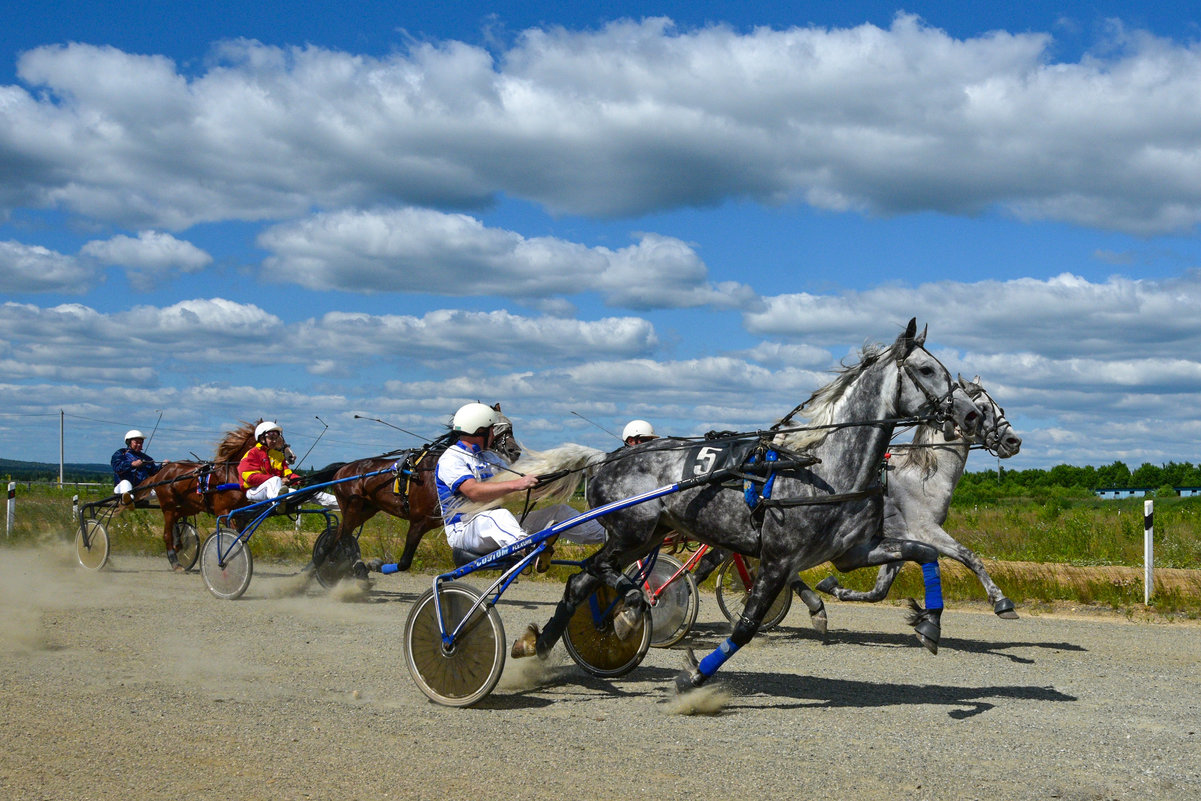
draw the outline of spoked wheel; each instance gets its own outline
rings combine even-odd
[[[194,525],[187,521],[177,521],[174,526],[173,537],[177,561],[186,571],[190,571],[195,565],[199,557],[200,551],[200,542],[198,532]]]
[[[332,545],[337,536],[339,525],[331,524],[319,535],[314,544],[312,560],[315,566],[315,575],[320,584],[327,589],[333,587],[344,578],[350,575],[353,564],[361,555],[359,544],[356,538],[350,534],[345,535],[338,541],[336,546]]]
[[[720,609],[732,624],[737,622],[742,615],[758,572],[759,560],[753,557],[739,556],[735,554],[725,560],[718,570],[716,581],[716,598]],[[759,627],[759,631],[765,631],[778,625],[784,618],[790,609],[792,597],[790,588],[786,585],[769,607]]]
[[[571,658],[586,671],[595,676],[611,678],[624,675],[640,664],[650,646],[653,626],[650,614],[643,614],[637,627],[625,641],[618,638],[613,628],[613,615],[623,607],[613,602],[617,597],[615,589],[603,584],[590,598],[578,607],[570,620],[564,633],[564,644]]]
[[[81,566],[90,570],[98,570],[104,567],[108,560],[110,548],[109,539],[105,528],[102,523],[94,519],[83,520],[77,532],[75,541],[78,562]]]
[[[253,560],[246,541],[239,537],[238,532],[219,526],[206,540],[201,550],[200,565],[201,574],[210,592],[220,599],[231,600],[239,598],[249,586],[253,572]]]
[[[698,591],[693,577],[689,571],[680,572],[683,566],[679,561],[668,555],[660,553],[643,586],[643,591],[651,606],[652,636],[650,646],[664,648],[674,645],[686,636],[695,622],[699,607]],[[636,580],[640,571],[636,563],[625,571],[626,575]]]
[[[421,691],[434,701],[448,706],[465,707],[474,704],[489,694],[499,679],[505,662],[505,634],[499,614],[491,607],[479,607],[472,615],[449,648],[444,646],[438,620],[438,605],[443,615],[443,626],[450,635],[466,617],[480,596],[477,590],[462,583],[448,582],[441,585],[436,606],[433,588],[427,590],[413,605],[406,621],[404,632],[406,662],[411,675]]]

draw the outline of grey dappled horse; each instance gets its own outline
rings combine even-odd
[[[1009,619],[1017,619],[1014,605],[995,584],[978,555],[957,541],[942,527],[946,520],[954,489],[963,474],[971,445],[977,443],[999,458],[1008,458],[1019,453],[1022,441],[1005,417],[1004,411],[980,384],[979,376],[969,383],[959,376],[959,384],[981,411],[981,421],[975,436],[946,436],[942,427],[925,424],[917,426],[911,445],[892,445],[885,498],[884,529],[886,536],[908,538],[929,544],[942,554],[960,562],[973,571],[986,591],[996,615]],[[875,586],[869,591],[853,591],[840,586],[837,577],[831,575],[817,584],[817,589],[843,600],[875,602],[884,599],[904,563],[894,562],[880,566]]]
[[[753,511],[742,488],[709,483],[600,517],[609,535],[606,542],[567,583],[562,601],[541,634],[533,626],[515,645],[513,654],[546,656],[562,634],[575,609],[603,583],[616,588],[626,607],[614,620],[618,636],[635,625],[647,608],[641,590],[622,572],[624,567],[654,550],[668,531],[675,529],[699,541],[760,558],[760,568],[745,608],[729,639],[698,664],[676,677],[677,689],[702,685],[731,655],[753,638],[771,601],[799,571],[831,560],[841,571],[900,560],[919,562],[937,578],[937,551],[922,543],[882,536],[883,497],[878,479],[879,466],[898,418],[947,416],[965,431],[974,433],[980,412],[939,361],[924,349],[925,330],[919,336],[913,319],[891,347],[866,347],[859,363],[849,367],[804,404],[811,426],[797,431],[780,430],[772,435],[772,445],[784,455],[808,449],[821,462],[809,467],[793,467],[774,473],[772,503]],[[713,445],[663,438],[623,450],[600,466],[588,484],[588,503],[593,508],[712,471],[718,455]],[[927,591],[927,607],[915,625],[919,635],[937,642],[942,593]]]

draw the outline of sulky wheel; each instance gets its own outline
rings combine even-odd
[[[435,604],[434,588],[427,590],[412,606],[404,627],[405,656],[409,672],[421,691],[434,701],[448,706],[465,707],[474,704],[489,694],[499,679],[505,662],[505,634],[499,615],[494,608],[482,606],[471,612],[481,594],[463,583],[447,582],[438,587],[438,605]],[[443,616],[443,626],[449,635],[471,614],[468,620],[449,647],[444,644],[437,616],[439,605]]]
[[[733,554],[719,566],[716,582],[716,599],[720,609],[732,624],[737,622],[742,615],[758,571],[759,561],[755,558]],[[790,609],[792,596],[790,588],[786,585],[769,607],[759,627],[759,631],[766,631],[778,625],[784,618]]]
[[[104,567],[108,560],[110,547],[109,540],[105,526],[95,519],[89,519],[82,521],[75,540],[77,556],[80,565],[90,570],[98,570]]]
[[[682,571],[682,564],[672,556],[660,553],[655,561],[654,567],[644,581],[643,590],[651,609],[652,632],[651,647],[665,648],[674,645],[686,636],[695,622],[699,607],[699,598],[695,581],[690,572]],[[636,580],[641,570],[636,563],[626,570],[626,575]]]
[[[194,525],[189,521],[183,520],[176,522],[173,528],[173,540],[178,562],[186,571],[190,571],[195,565],[199,557],[200,551],[200,542],[198,532]]]
[[[623,606],[614,602],[617,596],[615,589],[603,584],[592,596],[578,607],[570,620],[564,633],[564,644],[571,658],[586,671],[596,676],[610,678],[622,676],[634,669],[641,662],[650,646],[653,625],[649,614],[643,614],[636,628],[626,640],[619,639],[614,631],[612,618]]]
[[[320,584],[328,589],[333,587],[344,578],[350,575],[354,563],[361,555],[358,541],[353,535],[347,534],[338,541],[336,547],[332,544],[337,536],[340,527],[335,523],[327,526],[314,543],[312,559],[315,569],[315,576]]]
[[[219,526],[206,540],[201,550],[200,569],[204,582],[212,594],[221,599],[230,600],[239,598],[248,587],[253,573],[253,561],[246,540],[241,539],[237,531]]]

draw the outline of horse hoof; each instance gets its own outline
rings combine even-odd
[[[829,575],[815,586],[817,590],[834,596],[835,591],[840,585],[837,577],[833,575]]]
[[[511,654],[512,658],[523,658],[537,655],[537,640],[540,634],[539,627],[531,622],[521,636],[514,643],[511,650]]]
[[[940,627],[938,623],[928,619],[920,621],[914,626],[916,635],[919,640],[926,649],[931,653],[936,655],[938,651],[938,646],[940,635]]]
[[[695,689],[701,686],[705,682],[705,677],[697,670],[684,670],[677,674],[674,680],[675,688],[678,695]]]
[[[994,604],[994,611],[997,616],[1006,619],[1018,619],[1019,617],[1015,610],[1015,605],[1009,598],[1003,597]]]
[[[620,612],[615,615],[613,622],[614,632],[618,639],[622,641],[628,640],[633,633],[640,619],[640,611],[633,606],[627,605]]]
[[[824,606],[816,612],[810,612],[811,623],[814,629],[824,637],[827,632],[827,615]]]

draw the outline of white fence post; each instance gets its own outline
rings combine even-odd
[[[1144,604],[1149,606],[1153,588],[1153,500],[1145,500],[1144,505]]]
[[[10,480],[8,484],[7,501],[7,516],[6,537],[11,537],[11,532],[14,525],[15,507],[15,496],[16,482]]]

